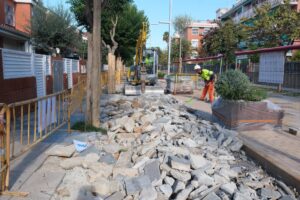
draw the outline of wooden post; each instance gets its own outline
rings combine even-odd
[[[68,100],[67,110],[68,114],[67,112],[68,116],[67,118],[68,126],[68,133],[71,133],[71,95],[69,95]]]
[[[117,80],[116,78],[116,84],[120,84],[121,82],[121,73],[120,75],[121,69],[121,58],[119,57],[117,57],[116,62],[116,76]]]
[[[146,75],[146,69],[144,63],[143,63],[141,67],[141,89],[142,93],[145,93],[145,89],[146,85],[145,87]]]
[[[223,58],[221,56],[220,61],[220,68],[219,75],[221,75],[222,71]]]
[[[113,94],[115,91],[115,73],[116,59],[114,54],[110,53],[108,55],[108,92],[109,94]]]

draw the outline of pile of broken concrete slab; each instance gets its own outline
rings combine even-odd
[[[296,199],[296,194],[283,183],[269,176],[249,159],[241,149],[244,144],[237,138],[237,133],[223,128],[216,124],[204,120],[188,112],[185,106],[176,101],[172,96],[156,96],[126,97],[118,95],[111,95],[101,99],[101,119],[105,122],[102,126],[108,130],[107,134],[95,133],[82,133],[78,139],[89,144],[88,148],[80,153],[76,152],[73,144],[65,146],[61,145],[54,146],[47,152],[49,156],[44,165],[56,164],[67,173],[57,189],[53,199],[105,199],[109,200],[134,199],[148,200],[163,199],[171,199],[182,200],[187,199],[220,200],[232,199],[239,200],[264,199]]]

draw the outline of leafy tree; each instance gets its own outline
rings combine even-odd
[[[66,56],[72,52],[77,51],[81,44],[81,36],[79,32],[76,27],[72,25],[72,14],[61,5],[59,5],[51,10],[44,7],[40,0],[33,9],[33,16],[31,22],[31,26],[27,28],[31,31],[32,37],[32,42],[35,49],[37,53],[43,53],[50,54],[55,52],[55,48],[59,48],[62,55]]]
[[[107,45],[111,44],[114,46],[116,41],[112,40],[119,30],[117,26],[119,23],[121,26],[120,20],[121,21],[123,17],[117,17],[120,13],[124,12],[124,9],[127,8],[128,4],[132,0],[101,0],[103,1],[95,0],[67,0],[71,5],[71,10],[74,14],[79,26],[83,26],[89,33],[88,55],[87,74],[87,115],[87,121],[92,123],[94,126],[99,127],[99,115],[100,111],[99,100],[100,89],[99,82],[99,72],[95,69],[99,70],[99,66],[101,66],[102,58],[102,48],[95,50],[95,45],[98,49],[98,39],[103,40]],[[95,22],[93,21],[100,19],[100,23],[97,22],[96,25],[100,24],[99,29],[100,31],[97,37],[95,34],[95,30],[93,29]],[[100,16],[95,16],[94,13],[95,11],[99,11],[100,8]],[[125,35],[131,39],[136,40],[133,35]],[[122,43],[118,41],[118,46],[122,47]],[[89,34],[93,31],[94,33],[93,35]],[[97,3],[98,7],[93,6]],[[97,43],[95,44],[95,38]],[[100,60],[100,63],[97,62]],[[98,25],[97,28],[98,31]]]
[[[167,50],[163,50],[159,55],[159,66],[167,66],[168,64],[168,51]]]
[[[285,3],[274,10],[272,9],[270,4],[265,4],[260,7],[256,8],[256,17],[253,21],[253,23],[248,23],[248,25],[245,25],[245,29],[248,33],[248,47],[251,49],[255,49],[261,47],[272,47],[285,45],[292,44],[293,40],[300,37],[300,17],[299,13],[291,8],[289,0],[285,0]]]
[[[101,16],[102,10],[106,9],[106,7],[110,2],[107,0],[101,0],[103,1],[95,0],[68,0],[71,5],[71,11],[74,13],[79,25],[84,26],[88,31],[88,51],[87,74],[87,89],[86,102],[87,106],[86,111],[86,119],[87,123],[92,125],[96,127],[100,127],[100,122],[99,118],[100,114],[100,96],[99,96],[101,92],[99,83],[100,75],[99,66],[103,65],[102,64],[101,35]]]
[[[176,32],[177,32],[181,35],[183,35],[185,30],[188,26],[189,25],[191,24],[192,18],[190,16],[186,15],[180,15],[182,16],[177,16],[175,19],[173,25],[174,23],[174,28]]]
[[[145,22],[149,28],[149,25],[148,18],[145,16],[144,11],[139,11],[136,6],[137,5],[131,4],[127,4],[122,13],[116,28],[116,31],[115,40],[118,41],[119,45],[118,49],[116,50],[116,54],[120,56],[124,60],[125,60],[127,64],[133,64],[133,58],[135,54],[136,42],[139,36],[140,30],[142,28],[143,22]]]
[[[132,0],[111,0],[107,3],[105,3],[105,9],[103,9],[102,18],[102,28],[101,30],[103,42],[106,48],[108,44],[111,49],[115,45],[114,53],[122,57],[128,64],[132,62],[132,58],[134,55],[136,43],[143,22],[149,24],[148,20],[143,11],[139,11],[136,6],[132,2]],[[79,26],[82,26],[89,30],[91,21],[87,15],[85,9],[88,4],[87,4],[86,0],[68,0],[71,5],[71,9],[74,13],[77,20]],[[102,51],[107,52],[106,49]],[[115,33],[112,36],[111,33]]]
[[[218,28],[211,29],[209,33],[203,38],[202,42],[203,48],[208,56],[215,56],[219,54],[223,54],[225,62],[227,65],[233,62],[234,62],[235,55],[235,51],[240,47],[237,46],[241,43],[240,42],[244,40],[245,36],[245,34],[243,30],[240,25],[232,23],[234,22],[230,20],[222,24],[220,22]]]
[[[291,61],[299,62],[300,60],[300,50],[296,50],[293,54],[293,55],[291,59]]]
[[[163,37],[163,42],[164,40],[167,44],[169,41],[169,32],[164,32]]]
[[[172,61],[179,61],[180,47],[180,41],[179,43],[178,39],[173,39],[172,44],[171,57]],[[181,40],[182,50],[182,58],[188,57],[190,55],[191,51],[191,44],[188,40],[184,39]]]

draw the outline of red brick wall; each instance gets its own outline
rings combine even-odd
[[[4,24],[5,20],[5,16],[4,11],[5,11],[4,6],[4,1],[2,0],[0,2],[0,24]]]
[[[64,89],[68,89],[68,81],[67,74],[64,74]]]
[[[8,79],[4,80],[3,75],[2,56],[1,49],[0,52],[0,102],[3,103],[9,104],[10,103],[36,98],[36,81],[35,77],[31,77],[12,79]]]
[[[20,31],[28,33],[30,33],[30,31],[28,29],[30,25],[31,13],[31,4],[29,3],[16,3],[15,6],[15,20],[16,24],[15,28]]]
[[[80,73],[73,73],[73,85],[77,84],[79,79]]]
[[[53,76],[52,75],[48,75],[47,77],[46,75],[46,94],[48,95],[53,93]]]
[[[197,35],[193,35],[192,32],[192,28],[190,27],[186,29],[185,32],[185,39],[186,39],[191,42],[194,39],[198,39],[198,48],[201,49],[202,45],[201,40],[202,42],[203,37],[202,34],[204,30],[203,28],[199,28],[199,34]]]

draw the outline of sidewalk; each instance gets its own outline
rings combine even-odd
[[[59,144],[71,144],[74,138],[77,139],[83,137],[88,137],[87,133],[84,135],[74,132],[72,134],[68,133],[67,124],[52,134],[44,140],[28,151],[21,156],[17,158],[11,163],[10,180],[10,191],[21,192],[29,192],[29,196],[25,198],[21,198],[9,196],[0,196],[0,200],[50,200],[59,185],[63,179],[66,174],[62,171],[52,170],[51,167],[54,163],[49,163],[50,168],[40,168],[44,164],[48,157],[45,153],[48,149],[54,145]],[[76,113],[72,115],[71,120],[72,124],[78,120],[82,120],[83,116],[80,112],[76,112]]]
[[[270,128],[272,127],[265,127],[265,130],[261,130],[240,132],[240,138],[243,140],[246,153],[250,156],[271,174],[276,177],[283,180],[287,183],[294,187],[297,187],[297,190],[300,191],[300,137],[288,134],[281,130]],[[284,127],[288,126],[292,126],[295,128],[299,128],[300,120],[300,107],[298,107],[300,103],[293,97],[284,97],[276,95],[272,95],[269,99],[280,105],[285,110]],[[173,97],[182,102],[187,106],[198,110],[204,114],[203,119],[212,120],[211,104],[199,100],[200,91],[196,91],[193,95],[177,95]]]

